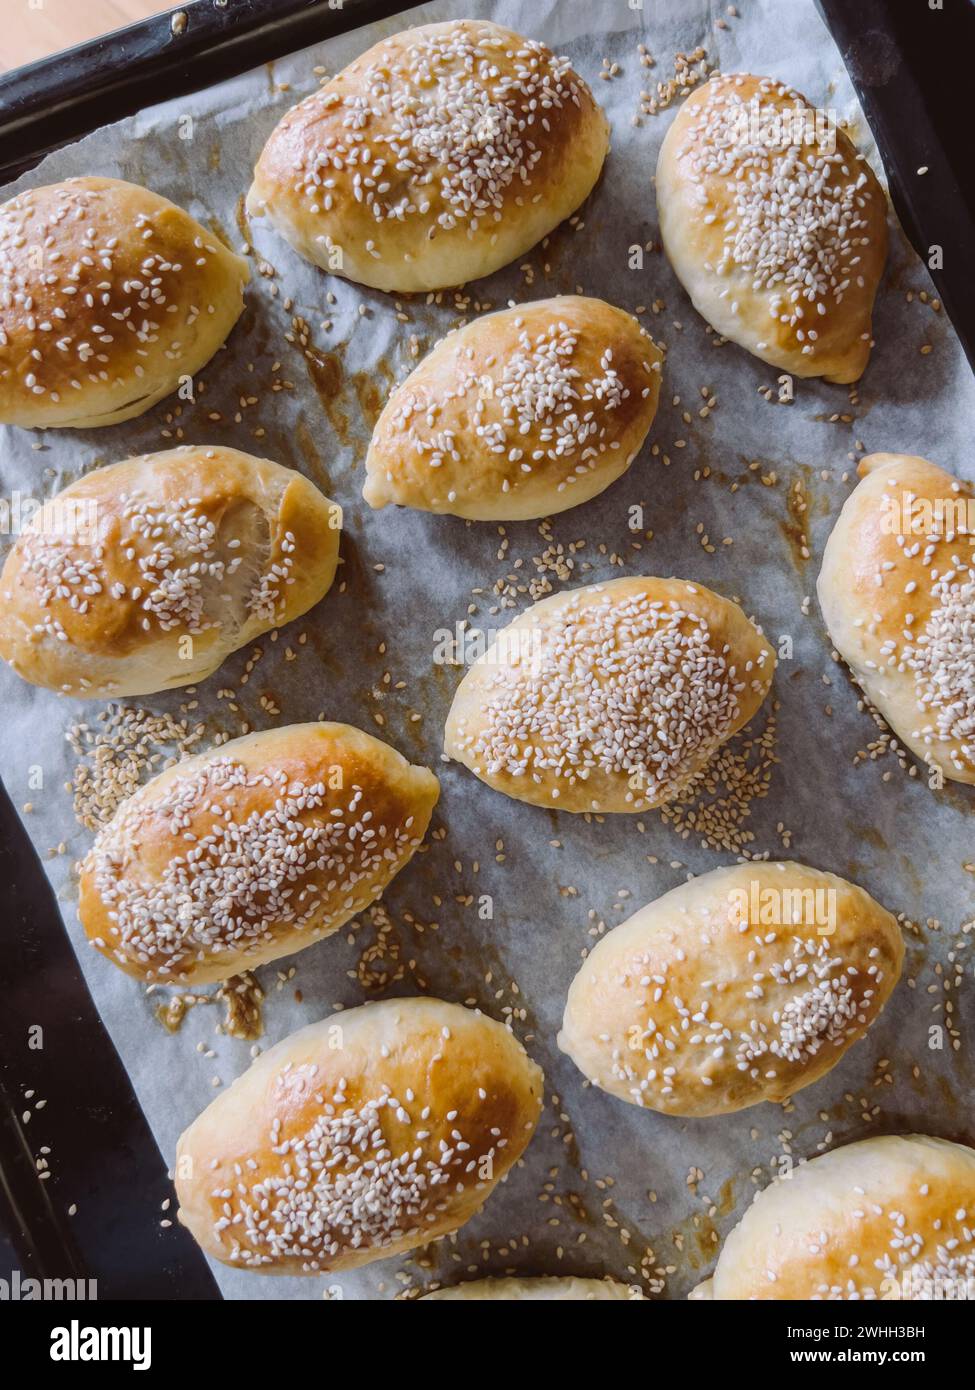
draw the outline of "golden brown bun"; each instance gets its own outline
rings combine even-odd
[[[639,812],[679,796],[723,742],[750,721],[768,692],[776,662],[770,646],[736,604],[685,580],[637,577],[569,590],[539,601],[509,625],[466,674],[455,695],[445,730],[445,751],[490,786],[522,801],[571,812]]]
[[[656,186],[661,236],[666,254],[697,310],[718,332],[765,361],[799,377],[821,376],[838,384],[854,381],[863,373],[871,350],[871,310],[887,253],[886,197],[864,156],[798,92],[770,78],[733,74],[714,77],[687,98],[663,140],[657,165]]]
[[[346,724],[305,723],[248,735],[178,764],[154,778],[123,803],[81,864],[79,915],[86,934],[99,951],[128,974],[157,983],[210,983],[297,951],[332,933],[374,901],[419,847],[439,794],[437,779],[428,769],[411,765],[393,748]]]
[[[381,41],[287,114],[273,131],[257,163],[246,207],[253,216],[266,212],[278,232],[308,261],[354,281],[389,292],[432,291],[485,276],[524,254],[583,203],[598,178],[608,147],[608,123],[583,80],[543,45],[486,21],[463,20],[417,27]]]
[[[641,448],[657,409],[662,353],[632,315],[596,299],[565,295],[490,314],[447,336],[391,396],[376,426],[366,460],[365,500],[376,509],[391,503],[478,520],[526,520],[561,512],[600,493],[627,470]]]
[[[673,1115],[706,1116],[729,1113],[765,1101],[781,1101],[824,1076],[878,1016],[899,978],[905,949],[897,921],[863,890],[841,878],[794,863],[752,862],[709,872],[666,893],[607,934],[593,950],[570,986],[559,1044],[591,1082],[624,1101]]]
[[[0,207],[0,422],[31,428],[58,427],[87,428],[117,423],[140,415],[200,370],[221,346],[242,311],[248,265],[181,208],[141,186],[113,179],[86,176],[25,191]]]
[[[425,1295],[420,1301],[582,1301],[646,1301],[640,1290],[609,1279],[549,1276],[520,1278],[516,1277],[496,1278],[469,1281]]]
[[[711,1282],[711,1297],[722,1300],[745,1299],[777,1300],[907,1298],[912,1299],[975,1298],[975,1151],[963,1145],[920,1135],[872,1137],[812,1159],[761,1192],[724,1244]]]
[[[338,558],[342,512],[301,475],[274,463],[220,446],[188,446],[131,459],[90,472],[48,501],[15,543],[0,574],[0,654],[23,679],[68,695],[103,698],[136,695],[195,684],[212,674],[230,653],[311,609],[332,586]]]
[[[864,458],[857,468],[862,480],[847,499],[826,545],[818,586],[820,604],[832,640],[866,694],[897,736],[914,754],[949,779],[975,785],[975,579],[972,572],[975,541],[975,489],[919,456],[878,453]]]
[[[475,1214],[528,1145],[541,1111],[543,1076],[516,1038],[500,1024],[478,1012],[435,999],[409,998],[372,1003],[333,1015],[290,1036],[258,1060],[190,1126],[179,1141],[175,1167],[181,1219],[209,1256],[266,1274],[315,1274],[348,1269],[412,1249],[455,1230]]]

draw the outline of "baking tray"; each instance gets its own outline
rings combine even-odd
[[[153,1191],[166,1192],[165,1166],[114,1047],[96,1015],[45,875],[13,807],[0,786],[0,975],[7,993],[0,1028],[0,1274],[96,1280],[99,1299],[218,1299],[215,1282],[189,1235],[171,1229],[162,1243]],[[975,365],[975,284],[966,257],[975,240],[975,200],[967,128],[956,107],[970,80],[963,70],[975,45],[975,6],[971,0],[947,0],[939,12],[913,0],[816,0],[843,57],[879,147],[898,215],[925,264],[932,246],[942,247],[942,264],[931,275],[969,359]],[[199,0],[0,78],[0,182],[29,170],[49,151],[164,98],[199,89],[295,50],[402,11],[402,0],[349,0],[333,9],[326,0]],[[31,1046],[42,1028],[43,1047]]]

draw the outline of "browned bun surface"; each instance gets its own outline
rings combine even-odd
[[[79,915],[87,935],[98,950],[127,973],[155,983],[210,983],[297,951],[334,932],[375,900],[420,845],[440,791],[436,777],[425,768],[413,766],[390,746],[348,725],[308,722],[248,735],[178,764],[153,779],[122,804],[81,865]]]
[[[844,133],[792,87],[770,78],[736,73],[714,76],[685,100],[663,141],[657,165],[656,188],[662,242],[668,258],[697,310],[718,332],[765,361],[799,377],[819,376],[843,384],[860,378],[872,347],[871,314],[887,251],[886,196],[870,166]]]
[[[608,124],[586,85],[564,58],[554,56],[543,44],[483,20],[460,20],[414,28],[382,40],[285,115],[270,136],[256,166],[246,206],[252,215],[266,214],[276,229],[305,259],[359,283],[394,292],[429,291],[485,276],[522,255],[583,203],[598,178],[608,147]]]
[[[0,654],[23,679],[66,695],[112,698],[195,684],[212,674],[230,653],[308,611],[332,585],[338,561],[341,510],[299,473],[230,448],[216,446],[187,446],[131,459],[90,472],[48,501],[13,545],[0,576]]]
[[[112,424],[138,416],[202,368],[223,343],[240,314],[249,271],[246,263],[175,203],[140,186],[116,179],[84,177],[26,190],[0,207],[0,422],[28,427],[91,427]]]
[[[175,1167],[181,1219],[208,1254],[228,1264],[267,1274],[312,1274],[347,1269],[418,1247],[458,1228],[480,1208],[529,1143],[541,1110],[543,1076],[516,1038],[500,1024],[478,1012],[432,998],[408,998],[372,1003],[333,1015],[290,1036],[259,1059],[190,1126],[179,1141]]]
[[[364,497],[373,508],[396,504],[478,520],[524,520],[560,512],[595,497],[625,472],[636,457],[653,422],[660,389],[662,353],[633,316],[596,298],[568,295],[521,305],[484,316],[447,336],[393,393],[375,428],[367,458]]]

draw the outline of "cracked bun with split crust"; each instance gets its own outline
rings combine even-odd
[[[455,694],[445,730],[445,751],[493,789],[535,805],[579,813],[641,812],[680,796],[724,742],[749,722],[767,695],[776,663],[771,647],[738,605],[693,582],[638,576],[568,590],[539,601],[511,623],[468,671]]]
[[[879,1015],[899,978],[905,949],[897,920],[861,889],[841,878],[797,863],[752,861],[701,875],[661,896],[603,937],[589,955],[570,987],[558,1044],[592,1083],[622,1100],[667,1114],[698,1117],[730,1113],[766,1101],[780,1102],[824,1076]]]
[[[167,769],[125,800],[97,838],[80,867],[79,917],[91,944],[126,973],[156,984],[203,984],[219,981],[298,951],[331,934],[375,901],[420,846],[439,794],[438,779],[426,768],[414,766],[388,745],[350,725],[306,722],[237,738]]]
[[[897,737],[916,756],[947,779],[975,785],[975,489],[924,458],[879,452],[860,460],[860,482],[846,500],[825,548],[818,584],[819,601],[831,639],[864,692]]]
[[[451,1287],[442,1288],[424,1296],[421,1301],[647,1301],[639,1289],[608,1279],[572,1277],[543,1276],[539,1277],[502,1277],[468,1281]]]
[[[598,495],[628,469],[644,442],[656,412],[660,386],[662,354],[635,317],[600,300],[570,295],[517,306],[481,317],[447,336],[392,394],[376,426],[366,460],[365,500],[374,508],[395,504],[477,520],[529,520],[558,513]]]
[[[763,1190],[725,1241],[712,1277],[693,1292],[698,1299],[737,1300],[828,1300],[905,1299],[913,1301],[975,1299],[975,1150],[957,1143],[919,1135],[872,1137],[808,1160]]]
[[[90,428],[118,423],[142,414],[203,368],[227,338],[243,308],[243,288],[249,278],[248,264],[176,204],[138,185],[110,178],[83,177],[24,191],[0,207],[0,422],[30,428]]]
[[[662,143],[655,177],[661,237],[666,255],[698,312],[722,335],[763,360],[798,377],[820,376],[838,384],[858,380],[871,353],[871,313],[887,250],[886,196],[871,168],[846,135],[796,91],[771,78],[734,74],[713,77],[685,100]]]
[[[229,654],[310,610],[331,588],[338,559],[342,511],[298,472],[223,446],[185,446],[131,459],[90,472],[46,502],[17,539],[0,574],[0,654],[24,680],[75,697],[116,698],[197,684],[215,672]]]
[[[580,206],[595,185],[608,149],[608,124],[590,91],[565,58],[554,56],[544,45],[484,20],[463,20],[417,27],[382,40],[285,115],[260,154],[246,205],[250,215],[264,215],[304,259],[358,283],[389,292],[426,292],[482,278],[523,255]]]
[[[366,1004],[334,1015],[293,1034],[261,1057],[188,1128],[179,1141],[175,1165],[179,1217],[208,1255],[230,1265],[266,1274],[309,1275],[345,1270],[420,1247],[459,1228],[477,1213],[529,1144],[541,1111],[544,1077],[510,1030],[481,1013],[432,998],[404,998]]]

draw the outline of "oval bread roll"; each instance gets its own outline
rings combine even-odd
[[[570,986],[559,1044],[591,1082],[622,1100],[676,1116],[705,1116],[729,1113],[765,1101],[782,1101],[827,1073],[881,1012],[900,975],[905,948],[897,921],[863,890],[841,878],[794,863],[751,862],[704,874],[663,895],[607,934],[592,951]]]
[[[817,588],[829,635],[867,696],[900,740],[920,759],[952,781],[975,784],[975,489],[921,457],[880,453],[862,459],[857,470],[862,480],[846,501],[826,546]]]
[[[310,610],[331,588],[338,560],[342,511],[300,473],[222,446],[184,447],[134,458],[90,472],[48,501],[18,538],[0,574],[0,654],[22,678],[66,695],[103,698],[137,695],[194,684],[214,673],[230,653]]]
[[[104,426],[137,417],[177,388],[181,378],[195,375],[222,345],[243,309],[243,288],[249,279],[249,266],[180,207],[141,186],[114,179],[87,176],[28,190],[0,206],[0,422],[31,428]]]
[[[435,999],[409,998],[372,1003],[333,1015],[290,1036],[259,1059],[190,1126],[179,1141],[175,1166],[180,1217],[207,1254],[225,1263],[269,1274],[312,1274],[349,1269],[421,1246],[455,1230],[475,1215],[529,1143],[541,1111],[543,1076],[508,1029],[478,1012]]]
[[[438,779],[426,768],[413,766],[388,745],[346,724],[305,723],[247,735],[170,767],[123,802],[80,866],[79,916],[92,945],[127,973],[154,983],[210,983],[292,953],[332,933],[374,901],[420,846],[439,794]]]
[[[872,1137],[811,1159],[758,1194],[745,1216],[724,1242],[707,1296],[722,1300],[975,1299],[975,1151],[963,1145],[920,1135]]]
[[[562,592],[537,602],[505,629],[466,674],[455,695],[446,725],[445,751],[490,786],[519,800],[573,812],[637,812],[665,803],[685,789],[722,743],[750,721],[768,692],[776,662],[770,646],[737,605],[700,585],[678,579],[626,578]]]
[[[550,1276],[522,1278],[512,1277],[474,1280],[426,1294],[420,1301],[467,1301],[471,1300],[514,1301],[601,1301],[608,1300],[647,1301],[638,1289],[607,1279]]]
[[[366,459],[365,500],[376,509],[391,503],[478,520],[526,520],[561,512],[600,493],[627,470],[642,446],[657,409],[662,354],[634,317],[597,299],[566,296],[519,306],[482,317],[446,337],[391,396],[377,424]]]
[[[837,384],[855,381],[864,371],[871,351],[871,310],[887,253],[886,197],[872,170],[847,137],[796,91],[770,78],[736,74],[714,77],[687,98],[661,144],[655,183],[661,236],[666,255],[698,312],[720,333],[766,362],[800,377],[822,376]]]
[[[381,41],[293,109],[273,131],[257,163],[247,202],[248,213],[268,216],[277,230],[305,260],[376,289],[400,292],[430,291],[485,276],[524,254],[584,202],[598,178],[608,147],[608,123],[581,77],[542,44],[485,21],[463,20],[417,27]]]

